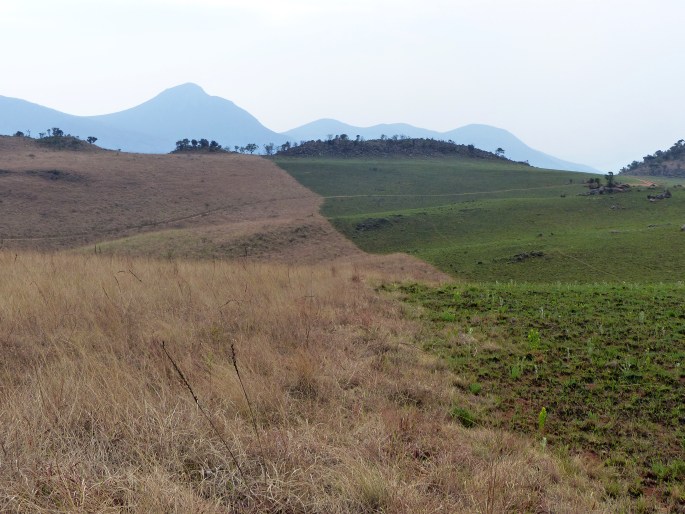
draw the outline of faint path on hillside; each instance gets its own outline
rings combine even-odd
[[[322,198],[327,199],[361,198],[382,197],[444,197],[463,196],[487,194],[493,194],[511,192],[527,191],[557,188],[572,187],[577,187],[577,184],[564,184],[562,185],[555,185],[541,186],[526,188],[519,188],[485,191],[470,192],[450,193],[428,194],[372,194],[350,195],[338,195],[322,196]]]
[[[114,234],[128,231],[161,226],[199,218],[211,215],[217,213],[236,209],[242,207],[273,203],[284,201],[308,199],[310,195],[304,196],[297,196],[251,202],[247,202],[242,204],[233,204],[203,211],[190,215],[179,217],[168,218],[156,221],[140,224],[129,225],[121,227],[109,229],[57,235],[53,236],[17,237],[0,237],[0,241],[26,241],[59,240],[79,237],[96,236],[107,234]]]

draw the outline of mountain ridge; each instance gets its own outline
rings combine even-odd
[[[416,127],[406,123],[380,124],[369,127],[356,127],[334,119],[321,119],[281,133],[269,129],[250,113],[229,100],[207,94],[199,85],[189,82],[166,89],[141,104],[113,113],[89,116],[78,116],[65,113],[21,99],[0,96],[0,134],[13,134],[19,130],[35,136],[49,128],[58,127],[68,133],[84,138],[94,136],[103,148],[142,153],[167,153],[174,149],[176,141],[190,137],[202,137],[215,140],[225,147],[231,149],[255,142],[260,147],[269,143],[280,145],[290,141],[325,139],[330,136],[346,133],[352,137],[358,135],[368,139],[397,135],[419,138],[451,140],[464,145],[470,144],[487,151],[494,152],[499,148],[504,149],[507,157],[513,160],[526,161],[537,167],[593,172],[598,171],[589,166],[562,160],[529,147],[510,132],[496,127],[474,124],[443,132]]]

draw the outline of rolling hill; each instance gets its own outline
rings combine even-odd
[[[409,273],[424,277],[444,276],[418,259],[404,255],[380,258],[366,254],[336,231],[318,212],[322,198],[302,186],[271,162],[256,156],[222,153],[146,155],[107,151],[86,143],[80,151],[55,151],[30,138],[0,136],[0,216],[3,221],[0,231],[0,246],[6,248],[32,250],[75,250],[104,253],[157,257],[205,259],[238,258],[251,261],[273,261],[294,264],[333,262],[337,259],[361,263],[370,268]]]
[[[666,151],[657,150],[654,154],[643,157],[642,161],[634,161],[630,164],[621,170],[621,174],[625,175],[685,178],[685,140],[680,139]]]
[[[504,149],[506,157],[515,161],[527,161],[532,165],[540,168],[577,171],[594,173],[598,171],[589,166],[562,160],[529,147],[515,136],[506,130],[486,125],[472,124],[446,132],[439,132],[402,123],[394,124],[382,124],[369,127],[357,127],[332,119],[322,119],[290,130],[285,133],[296,141],[325,139],[338,134],[346,134],[353,139],[358,135],[366,139],[376,139],[384,135],[390,137],[394,135],[405,136],[412,138],[430,138],[444,140],[452,140],[457,143],[467,145],[472,144],[477,148],[491,152],[495,152],[499,148]]]
[[[682,274],[677,218],[682,212],[682,198],[651,204],[640,195],[577,196],[585,174],[535,169],[495,158],[318,159],[278,158],[277,162],[309,187],[326,195],[323,212],[359,245],[383,253],[399,248],[412,251],[464,280],[431,288],[415,281],[443,276],[407,256],[368,256],[340,236],[318,213],[322,200],[264,158],[224,153],[146,155],[107,151],[85,143],[57,151],[27,137],[0,137],[0,315],[0,339],[6,354],[0,365],[6,395],[0,415],[0,436],[9,466],[0,466],[0,511],[198,511],[455,512],[543,511],[586,512],[675,511],[683,506],[682,426],[682,282],[674,283]],[[538,285],[493,279],[511,277],[540,280]],[[626,278],[660,282],[655,286],[626,283]]]

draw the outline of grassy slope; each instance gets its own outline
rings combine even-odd
[[[627,505],[601,499],[601,489],[590,481],[579,459],[559,459],[516,435],[483,428],[465,429],[448,414],[453,403],[463,404],[469,398],[451,387],[450,373],[436,360],[407,342],[421,339],[421,327],[405,318],[398,303],[380,298],[356,267],[293,267],[222,262],[153,261],[109,256],[46,255],[0,252],[0,343],[4,351],[0,367],[0,511],[5,512],[228,512],[610,512]],[[213,431],[161,350],[161,340],[182,369],[219,433]],[[242,386],[233,366],[234,345]],[[242,384],[251,400],[246,404]]]
[[[380,253],[402,251],[413,254],[464,280],[576,281],[581,282],[612,281],[668,281],[681,278],[685,272],[685,261],[682,257],[683,237],[679,231],[685,206],[685,195],[678,189],[669,201],[648,203],[645,190],[609,196],[585,197],[577,194],[586,191],[579,183],[589,175],[584,174],[533,169],[514,165],[453,159],[364,161],[287,159],[276,161],[302,183],[327,198],[322,210],[343,233],[365,250]],[[515,255],[542,251],[545,256],[514,263],[510,262]],[[365,224],[371,228],[359,230]]]
[[[683,418],[685,335],[682,313],[683,237],[681,230],[684,196],[678,188],[670,200],[654,203],[646,201],[647,189],[613,196],[585,197],[579,182],[585,175],[453,161],[289,161],[278,162],[304,184],[328,197],[322,209],[342,232],[370,252],[409,251],[464,279],[465,284],[437,289],[415,286],[400,288],[403,299],[417,305],[432,340],[427,345],[458,375],[454,382],[473,398],[454,412],[472,412],[480,423],[536,434],[540,408],[550,409],[545,434],[552,446],[583,453],[603,466],[607,494],[638,498],[632,508],[639,510],[647,498],[657,495],[669,509],[684,507],[685,437],[682,431]],[[512,256],[533,250],[545,255],[516,261]]]
[[[553,446],[565,445],[593,456],[608,465],[620,480],[610,480],[606,485],[611,494],[629,494],[637,496],[656,490],[673,507],[685,500],[685,491],[678,484],[685,482],[685,367],[685,315],[682,311],[683,285],[636,286],[483,284],[479,285],[452,285],[437,289],[420,286],[407,286],[399,288],[406,300],[420,306],[434,336],[427,347],[442,356],[457,376],[462,389],[485,399],[478,406],[477,419],[496,426],[534,434],[539,433],[538,414],[544,406],[549,416],[543,434]]]

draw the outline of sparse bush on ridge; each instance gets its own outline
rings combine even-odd
[[[662,176],[667,177],[685,177],[685,140],[680,139],[666,151],[657,150],[653,155],[649,154],[642,158],[642,162],[634,161],[621,169],[621,174],[628,175]]]
[[[176,142],[176,148],[170,153],[195,152],[225,152],[229,150],[223,148],[220,144],[213,140],[211,141],[203,138],[199,139],[191,139],[185,138]]]
[[[304,141],[299,144],[292,144],[288,142],[279,147],[276,155],[280,157],[385,157],[421,157],[456,156],[479,159],[487,159],[509,161],[504,156],[504,151],[493,153],[479,149],[472,145],[457,144],[453,141],[446,141],[422,138],[411,138],[404,136],[382,137],[378,139],[365,140],[359,136],[351,140],[345,133],[325,140]]]

